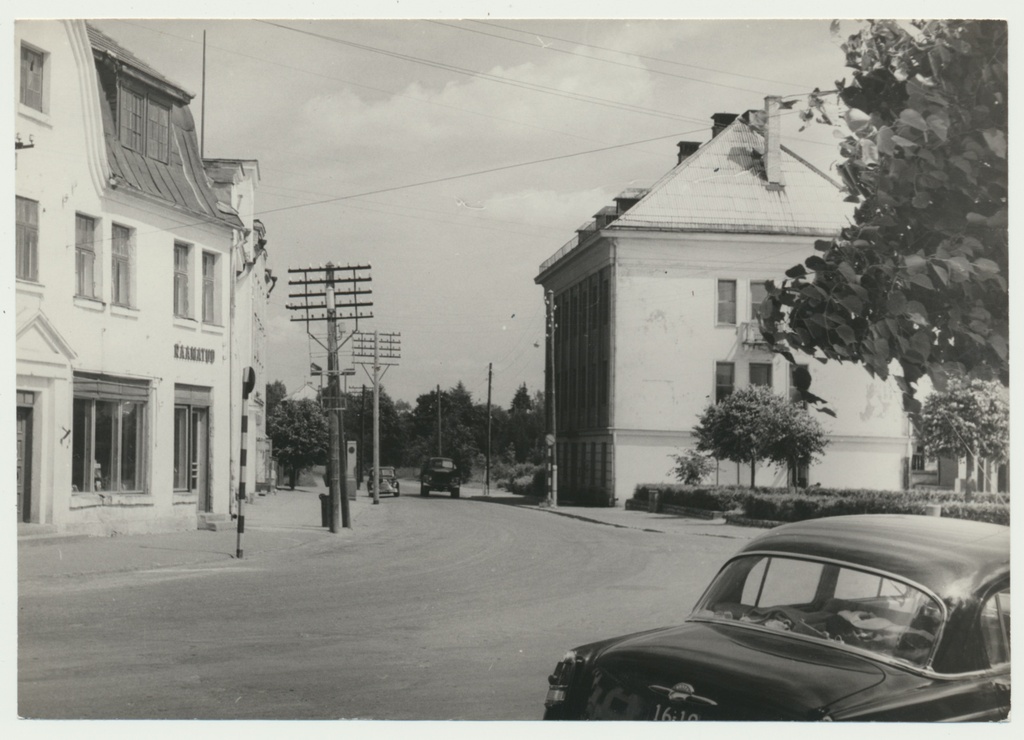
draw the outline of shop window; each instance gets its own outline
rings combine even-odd
[[[219,313],[218,268],[218,255],[204,251],[202,255],[202,321],[208,323],[220,324]]]
[[[96,279],[96,219],[76,213],[75,236],[76,260],[76,295],[89,298],[98,298],[98,293]]]
[[[38,281],[39,203],[26,198],[16,197],[16,278],[33,281]]]
[[[715,387],[715,402],[717,403],[733,392],[735,385],[735,367],[733,362],[716,362]]]
[[[735,325],[737,316],[736,301],[737,294],[735,280],[719,280],[717,283],[717,323],[727,325]]]
[[[128,307],[132,306],[133,294],[132,288],[134,268],[134,245],[133,230],[115,223],[112,227],[112,246],[111,301],[116,305]]]
[[[46,58],[43,53],[22,45],[21,50],[20,83],[20,103],[41,112],[44,112],[44,74]]]
[[[147,434],[147,385],[105,378],[76,376],[73,409],[72,450],[72,485],[75,492],[111,492],[138,493],[144,490],[144,468]]]
[[[752,363],[749,364],[749,385],[754,386],[759,386],[772,387],[772,363]]]
[[[174,246],[174,316],[190,318],[190,304],[191,262],[191,245],[176,242]]]

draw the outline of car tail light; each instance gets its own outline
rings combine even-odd
[[[576,664],[577,657],[574,651],[568,651],[556,666],[552,674],[548,677],[549,687],[545,703],[545,707],[550,707],[563,703],[566,699],[567,693],[571,684]]]

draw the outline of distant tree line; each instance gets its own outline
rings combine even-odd
[[[418,468],[427,457],[440,456],[453,458],[466,480],[473,474],[482,475],[488,444],[487,403],[475,400],[461,381],[450,389],[433,389],[418,396],[414,405],[401,401],[394,401],[382,385],[379,397],[380,465]],[[267,434],[272,440],[275,456],[293,482],[301,468],[326,463],[327,455],[328,419],[319,400],[286,401],[287,390],[283,382],[275,381],[267,385]],[[492,401],[490,425],[490,445],[492,466],[522,463],[538,464],[543,460],[545,425],[543,391],[530,392],[524,382],[516,391],[507,408]],[[346,440],[358,440],[363,474],[373,465],[373,393],[370,387],[348,391],[344,419]]]

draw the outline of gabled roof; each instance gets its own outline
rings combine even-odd
[[[659,180],[642,199],[608,228],[613,230],[630,228],[705,232],[804,235],[831,235],[851,221],[852,205],[843,202],[844,194],[838,184],[785,147],[781,147],[781,164],[785,185],[780,188],[768,185],[761,154],[765,151],[765,137],[744,118],[740,117]]]
[[[218,221],[237,228],[244,227],[237,215],[222,209],[208,179],[200,153],[195,123],[188,106],[192,96],[94,27],[87,24],[100,86],[99,95],[107,157],[111,171],[111,186],[130,190],[159,200],[191,215]],[[168,162],[163,162],[124,146],[120,140],[116,116],[117,79],[125,75],[158,95],[170,107]]]

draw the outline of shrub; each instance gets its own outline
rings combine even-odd
[[[964,493],[944,490],[920,489],[905,491],[888,491],[884,490],[815,488],[798,491],[775,488],[750,489],[737,487],[687,486],[676,484],[641,484],[635,489],[633,500],[640,503],[640,508],[647,509],[651,494],[658,493],[660,506],[670,505],[716,512],[742,511],[744,517],[755,520],[788,522],[839,515],[888,513],[922,515],[928,513],[929,504],[942,504],[943,516],[1004,524],[1009,525],[1009,505],[1004,494],[980,494],[970,503],[965,502]]]

